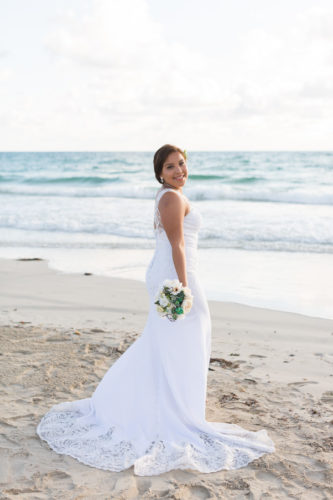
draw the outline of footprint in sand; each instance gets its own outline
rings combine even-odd
[[[327,391],[322,394],[321,401],[326,402],[333,402],[333,391]]]
[[[66,491],[74,489],[75,485],[74,484],[71,476],[65,472],[58,470],[56,471],[52,471],[43,475],[41,478],[41,481],[45,489],[45,487],[54,495],[57,490]],[[52,496],[50,497],[57,498],[56,496]]]
[[[318,384],[318,381],[300,381],[296,382],[291,382],[287,384],[290,386],[302,386],[308,384]]]
[[[201,500],[211,498],[216,498],[209,488],[200,484],[194,484],[190,485],[179,485],[177,488],[177,497],[173,496],[167,497],[165,498],[180,498],[186,500]],[[174,492],[169,493],[175,493]]]

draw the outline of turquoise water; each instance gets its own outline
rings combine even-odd
[[[270,262],[276,273],[290,264],[290,272],[268,302],[268,306],[283,305],[284,309],[305,310],[290,300],[279,302],[278,295],[296,294],[301,291],[295,284],[294,267],[302,262],[305,276],[311,274],[311,281],[298,285],[319,291],[306,302],[311,314],[327,314],[331,303],[323,281],[333,257],[333,152],[188,152],[189,177],[183,192],[200,211],[203,219],[199,242],[208,295],[212,298],[227,300],[254,300],[256,304],[267,304],[267,286],[274,277],[265,264]],[[0,153],[0,256],[47,256],[60,270],[79,272],[85,270],[92,255],[99,256],[99,265],[93,269],[98,273],[143,279],[145,267],[154,248],[153,215],[154,197],[160,186],[154,176],[152,161],[153,152],[68,152],[62,153]],[[261,284],[253,284],[253,272],[248,283],[245,276],[232,277],[227,271],[228,264],[237,265],[236,256],[245,256],[244,267],[248,263],[260,274],[262,265],[267,271],[261,278]],[[238,294],[240,281],[244,282],[244,291]],[[140,257],[133,264],[133,251]],[[310,274],[307,269],[312,255]],[[328,302],[323,313],[325,296]],[[209,269],[213,261],[214,271]]]
[[[0,153],[0,240],[2,246],[87,247],[111,248],[116,247],[152,248],[154,244],[152,225],[153,200],[159,185],[154,177],[152,163],[153,153]],[[188,158],[189,178],[183,192],[196,204],[205,218],[200,237],[200,246],[208,248],[239,248],[251,250],[290,251],[325,253],[333,253],[333,153],[274,153],[192,152]]]

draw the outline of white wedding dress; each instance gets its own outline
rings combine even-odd
[[[173,262],[171,245],[162,225],[158,208],[159,200],[166,191],[173,191],[183,197],[180,192],[162,187],[157,193],[155,204],[154,227],[156,242],[155,252],[146,272],[146,284],[150,299],[150,306],[146,324],[139,338],[110,367],[90,398],[57,404],[42,418],[37,428],[37,433],[56,453],[69,455],[90,466],[111,471],[121,471],[134,465],[134,474],[141,476],[157,475],[173,469],[193,469],[206,473],[227,469],[235,469],[246,466],[250,462],[266,453],[275,452],[274,444],[265,430],[249,431],[235,424],[208,422],[205,418],[206,388],[211,346],[211,320],[207,302],[197,275],[197,238],[202,219],[200,214],[193,205],[183,221],[188,283],[193,295],[193,307],[184,319],[173,322],[159,316],[154,305],[155,294],[163,280],[178,278]]]

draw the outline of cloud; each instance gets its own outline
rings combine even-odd
[[[7,67],[3,68],[0,68],[0,83],[9,80],[13,73],[11,68]]]
[[[319,9],[311,9],[300,16],[294,26],[290,29],[285,31],[279,36],[268,33],[263,30],[252,30],[244,35],[242,45],[243,49],[239,56],[239,69],[234,76],[235,91],[240,97],[239,107],[234,110],[234,115],[242,116],[257,115],[269,116],[276,115],[298,117],[302,119],[308,109],[313,117],[316,113],[319,119],[322,115],[322,106],[329,107],[333,111],[331,99],[333,88],[333,66],[331,62],[333,53],[333,37],[328,36],[331,32],[328,26],[332,24],[333,15],[328,15],[327,10]]]
[[[150,59],[156,54],[155,45],[160,46],[162,41],[160,35],[158,26],[149,16],[146,2],[142,0],[94,0],[93,5],[93,10],[80,16],[71,10],[64,14],[58,21],[58,26],[54,32],[49,35],[46,41],[47,46],[56,53],[61,54],[81,64],[96,67],[114,69],[123,69],[139,67],[142,63],[147,64],[155,61]]]
[[[167,36],[167,26],[157,22],[152,16],[146,0],[89,0],[79,12],[70,8],[54,18],[43,42],[49,56],[49,67],[42,71],[40,95],[37,102],[31,93],[12,100],[17,107],[17,113],[8,105],[7,120],[27,144],[39,137],[45,147],[56,149],[63,143],[73,149],[149,149],[162,141],[180,140],[189,147],[222,148],[281,148],[309,146],[323,148],[330,140],[328,131],[332,128],[333,104],[333,42],[332,9],[311,8],[294,18],[293,24],[276,23],[276,29],[270,31],[263,25],[261,29],[248,28],[239,33],[237,47],[221,47],[221,52],[206,53],[192,47],[191,40],[180,42]],[[0,81],[9,81],[10,72],[8,68],[0,72]],[[44,77],[49,68],[50,78]],[[60,142],[53,146],[55,140]]]
[[[326,97],[331,91],[327,81],[333,81],[332,66],[328,62],[333,53],[332,45],[333,37],[332,16],[327,16],[327,10],[314,8],[301,15],[293,27],[279,36],[268,33],[263,29],[250,30],[242,35],[241,52],[237,55],[240,63],[226,82],[224,77],[226,69],[221,67],[219,60],[212,60],[184,45],[176,42],[168,43],[163,35],[163,27],[153,20],[145,0],[99,0],[94,2],[92,11],[79,18],[74,12],[67,13],[46,41],[47,47],[59,56],[90,69],[94,74],[89,77],[88,91],[96,100],[97,108],[108,113],[137,113],[155,110],[158,114],[186,110],[191,114],[207,111],[217,111],[219,115],[235,119],[280,112],[284,113],[291,107],[296,113],[301,100],[306,107],[311,99],[318,99],[322,85]]]
[[[324,8],[317,6],[315,6],[300,15],[300,33],[303,33],[304,37],[308,40],[314,40],[318,39],[333,42],[333,8]]]
[[[7,81],[10,79],[13,73],[12,69],[11,68],[7,66],[8,67],[1,67],[0,70],[0,83]],[[0,48],[0,59],[4,59],[7,58],[9,54],[10,54],[8,50],[1,50]]]
[[[89,83],[90,93],[95,93],[99,107],[107,112],[111,110],[120,112],[130,107],[137,111],[158,108],[166,112],[171,108],[190,109],[194,106],[213,106],[222,99],[218,82],[209,76],[209,68],[203,55],[177,42],[167,43],[163,33],[163,27],[154,21],[151,17],[145,0],[99,0],[94,2],[94,7],[92,11],[79,18],[72,11],[58,21],[58,25],[45,41],[47,47],[55,54],[90,70]]]

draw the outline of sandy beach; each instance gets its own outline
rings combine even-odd
[[[148,310],[148,294],[143,283],[134,280],[79,274],[66,274],[49,269],[47,261],[0,259],[0,358],[1,392],[0,437],[1,443],[0,498],[9,499],[158,499],[216,499],[271,498],[326,499],[333,498],[333,413],[333,320],[241,305],[236,303],[209,301],[213,327],[211,364],[208,379],[206,420],[235,423],[250,430],[266,429],[276,445],[276,452],[259,458],[245,468],[208,474],[178,470],[152,477],[138,477],[133,474],[133,467],[120,473],[104,471],[85,466],[70,457],[56,454],[36,435],[36,427],[43,414],[55,403],[89,397],[104,374],[112,364],[140,334],[145,324]]]

